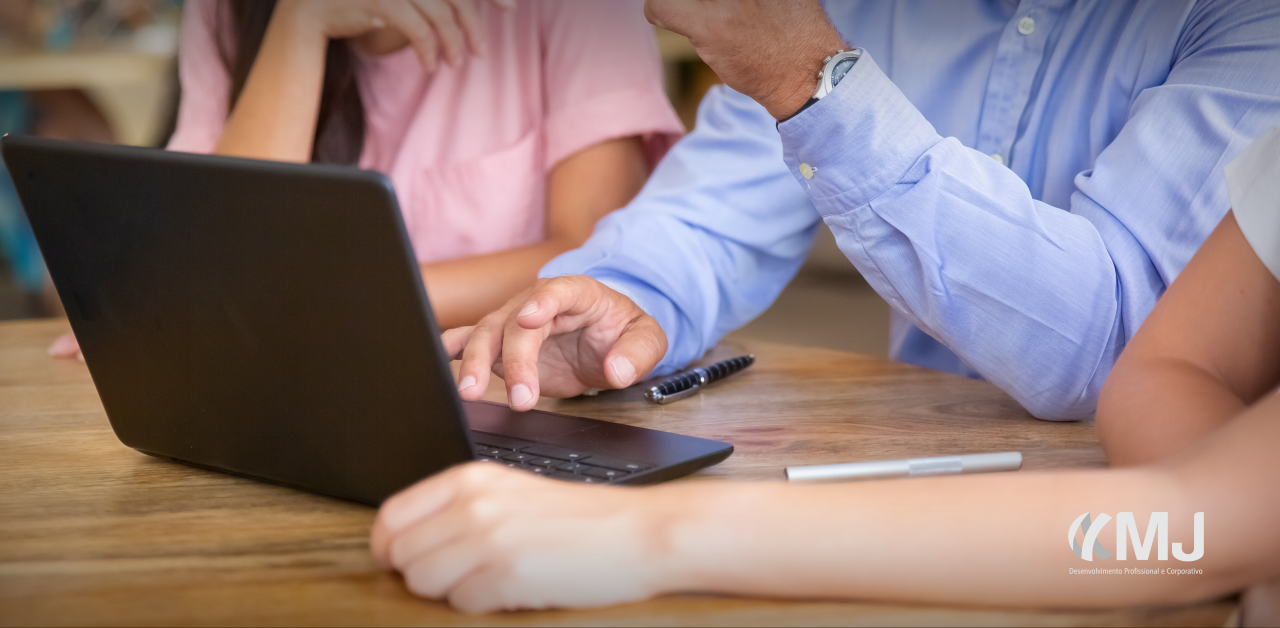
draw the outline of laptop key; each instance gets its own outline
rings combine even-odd
[[[537,443],[523,449],[523,452],[564,461],[576,461],[587,458],[590,454],[583,452],[574,451],[550,445]]]
[[[585,468],[585,465],[575,462],[565,462],[555,466],[555,469],[565,472],[571,473],[580,471],[581,469]]]
[[[617,471],[612,471],[600,468],[589,467],[585,466],[577,472],[582,475],[603,480],[609,480],[616,476],[610,474],[610,473],[617,474]]]
[[[480,456],[491,458],[497,458],[509,452],[501,449],[485,446],[477,446],[475,449],[475,453]]]
[[[595,478],[559,471],[551,470],[547,476],[557,479],[582,483],[599,483]]]
[[[558,460],[549,458],[536,457],[526,460],[526,463],[533,466],[544,467],[550,468],[562,463]]]
[[[633,472],[639,471],[650,467],[653,465],[639,463],[602,456],[592,454],[585,462],[590,465],[618,471]]]
[[[518,452],[511,453],[508,453],[502,456],[501,459],[507,461],[515,463],[525,463],[534,458],[534,456]]]

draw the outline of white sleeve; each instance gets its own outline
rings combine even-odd
[[[1271,127],[1225,167],[1228,191],[1235,217],[1246,239],[1270,272],[1280,280],[1280,127]]]

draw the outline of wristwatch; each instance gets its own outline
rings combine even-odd
[[[816,74],[819,81],[817,92],[799,109],[786,118],[778,121],[778,125],[794,117],[816,103],[819,99],[832,92],[845,76],[853,67],[862,54],[862,49],[855,49],[848,51],[840,51],[835,54],[824,59],[824,68]]]
[[[849,51],[840,51],[835,54],[824,59],[824,68],[818,73],[819,85],[812,99],[820,99],[832,91],[853,67],[861,56],[862,49],[854,49]]]

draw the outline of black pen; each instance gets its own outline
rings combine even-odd
[[[669,378],[650,388],[645,394],[645,398],[654,403],[665,404],[689,397],[705,386],[743,370],[754,363],[754,355],[746,355],[722,361],[706,367],[692,369]]]

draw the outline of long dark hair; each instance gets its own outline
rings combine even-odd
[[[311,158],[312,162],[351,165],[358,163],[363,146],[365,131],[365,115],[356,80],[356,61],[345,40],[331,40],[327,49],[325,71],[318,118]],[[231,80],[229,111],[234,107],[243,89],[261,45],[277,0],[218,0],[216,27],[222,59]]]

